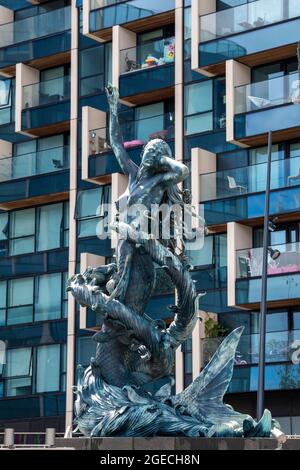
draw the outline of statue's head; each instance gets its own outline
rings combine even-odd
[[[169,145],[164,140],[160,139],[151,139],[145,146],[143,150],[142,159],[140,166],[139,173],[139,177],[144,176],[150,176],[164,171],[162,157],[166,157],[173,158],[171,149]]]

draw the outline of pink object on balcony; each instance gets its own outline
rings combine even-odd
[[[300,270],[300,266],[299,266],[295,264],[294,265],[290,265],[279,267],[281,266],[269,266],[268,269],[268,275],[282,274],[284,273],[299,272]]]
[[[124,148],[127,149],[133,148],[135,147],[144,145],[144,141],[140,140],[134,140],[130,141],[124,142]]]

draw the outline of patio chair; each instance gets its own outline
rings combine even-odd
[[[238,185],[236,182],[235,178],[230,176],[227,176],[228,180],[229,188],[231,190],[237,190],[241,194],[245,193],[247,190],[247,188],[241,185]]]

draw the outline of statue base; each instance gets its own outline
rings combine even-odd
[[[151,451],[183,451],[218,450],[274,450],[280,448],[284,450],[300,450],[300,438],[288,438],[286,442],[281,446],[276,439],[270,438],[200,438],[170,437],[156,437],[146,438],[140,437],[130,438],[126,437],[122,438],[115,437],[109,438],[89,438],[84,437],[80,438],[57,438],[54,446],[62,448],[71,448],[75,450],[130,451],[134,450]]]

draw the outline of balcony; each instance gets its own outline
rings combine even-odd
[[[300,339],[300,330],[289,331],[284,331],[266,332],[266,346],[265,361],[266,365],[265,378],[265,390],[279,390],[298,389],[300,385],[299,365],[292,364],[292,357],[296,350],[294,343]],[[259,345],[259,334],[252,334],[250,335],[242,335],[235,358],[235,364],[233,378],[229,388],[228,393],[257,392],[258,375]],[[201,341],[202,359],[203,357],[202,368],[209,362],[224,338],[206,338]]]
[[[300,243],[297,242],[288,244],[272,246],[269,250],[268,267],[268,306],[285,306],[294,305],[300,298],[299,284],[300,280]],[[259,308],[261,296],[263,248],[253,248],[249,249],[237,250],[236,255],[236,304],[245,308]]]
[[[300,129],[300,116],[299,107],[294,105],[300,104],[300,82],[298,73],[293,73],[289,75],[273,78],[269,80],[254,83],[235,87],[235,94],[234,101],[235,105],[234,128],[234,140],[249,146],[266,144],[268,130],[273,130],[273,142],[281,141],[298,137]]]
[[[69,6],[64,8],[59,9],[13,22],[0,25],[0,67],[2,73],[13,74],[14,68],[14,64],[21,62],[38,62],[45,67],[47,66],[47,57],[55,55],[58,61],[60,57],[64,57],[71,48],[71,9]]]
[[[51,133],[66,131],[69,127],[70,115],[70,76],[63,76],[63,77],[23,86],[22,91],[21,131],[34,136],[42,136]]]
[[[155,0],[134,0],[130,1],[118,0],[92,0],[84,5],[83,22],[83,33],[91,37],[95,37],[103,41],[111,40],[112,34],[112,27],[116,25],[126,25],[126,28],[132,31],[139,32],[148,29],[158,28],[174,21],[175,17],[174,12],[175,4],[175,0],[164,0],[162,3]]]
[[[151,139],[156,138],[162,138],[170,143],[174,140],[175,122],[174,113],[168,113],[141,119],[122,122],[121,126],[124,142],[124,147],[127,151],[132,159],[138,164],[140,163],[141,151],[142,147]],[[89,178],[94,178],[101,177],[122,171],[112,153],[109,142],[108,132],[107,128],[91,130],[89,134],[89,141],[90,145],[89,150]]]
[[[132,104],[136,104],[150,102],[156,99],[166,99],[172,96],[175,82],[175,71],[174,67],[175,57],[175,38],[171,37],[154,41],[141,45],[121,50],[120,53],[120,76],[119,81],[120,97]]]
[[[8,157],[0,158],[0,167],[1,171],[0,182],[0,208],[5,210],[32,204],[33,200],[41,203],[46,201],[50,201],[66,199],[69,191],[69,146],[64,146],[33,153]]]
[[[272,363],[287,362],[291,361],[294,350],[292,346],[295,341],[300,339],[300,330],[286,331],[274,331],[266,333],[266,349],[265,362],[269,364]],[[242,335],[236,352],[235,361],[235,367],[240,367],[258,364],[259,360],[259,333],[249,335],[249,334]],[[202,367],[205,367],[209,363],[217,349],[225,338],[221,337],[216,338],[206,338],[201,341],[202,357]]]
[[[228,9],[200,16],[199,53],[198,62],[200,71],[213,74],[221,73],[224,69],[224,62],[229,59],[239,58],[241,62],[251,66],[282,59],[294,55],[299,37],[300,18],[299,4],[297,0],[259,0]]]
[[[263,217],[264,213],[264,202],[266,183],[267,163],[259,164],[222,171],[203,174],[199,175],[200,197],[200,202],[204,207],[204,214],[206,221],[209,225],[222,224],[231,221],[245,220],[253,218]],[[296,156],[291,158],[275,160],[271,161],[271,207],[270,212],[272,215],[298,211],[300,200],[298,196],[299,192],[300,178],[300,157]]]

